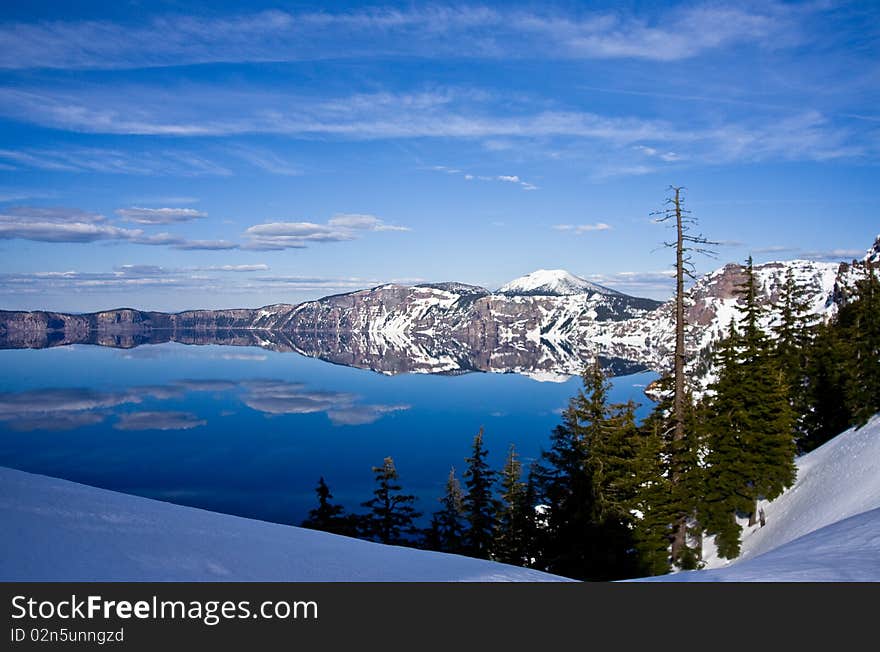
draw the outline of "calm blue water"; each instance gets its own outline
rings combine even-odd
[[[227,346],[189,346],[171,343],[120,350],[82,345],[47,350],[0,350],[0,465],[63,478],[110,489],[270,521],[298,524],[314,504],[314,485],[323,474],[335,496],[350,512],[370,497],[374,485],[370,468],[389,455],[394,457],[404,488],[419,497],[419,510],[434,512],[451,464],[461,472],[474,435],[482,425],[493,466],[501,467],[509,444],[514,443],[526,463],[538,455],[580,379],[544,384],[516,374],[416,375],[387,376],[286,353]],[[614,379],[613,401],[637,400],[642,417],[651,406],[641,391],[656,375],[647,372]]]

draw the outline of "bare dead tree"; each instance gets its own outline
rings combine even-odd
[[[715,252],[708,247],[718,244],[707,239],[702,234],[694,235],[692,231],[698,223],[689,210],[684,208],[683,187],[669,186],[672,196],[668,197],[662,210],[651,213],[656,223],[667,223],[675,229],[676,237],[674,241],[663,243],[666,248],[675,248],[675,277],[676,281],[675,304],[675,346],[674,353],[672,450],[673,454],[671,480],[674,486],[681,483],[681,465],[679,458],[686,439],[686,396],[687,390],[684,372],[687,360],[685,337],[686,324],[685,305],[685,277],[695,280],[694,253],[715,257]],[[674,562],[679,560],[687,545],[687,513],[681,513],[677,517],[673,526],[671,555]]]

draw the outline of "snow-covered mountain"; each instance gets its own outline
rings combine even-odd
[[[725,335],[731,322],[742,319],[742,300],[738,292],[745,279],[745,267],[737,264],[729,264],[699,279],[689,290],[686,302],[686,345],[690,353],[690,377],[703,381],[707,379],[706,369],[712,345]],[[754,269],[758,285],[758,301],[764,308],[761,326],[770,332],[780,319],[780,301],[789,271],[793,273],[796,282],[804,288],[809,301],[809,312],[818,319],[826,320],[836,312],[841,278],[863,273],[843,264],[798,260],[773,262],[756,265]],[[674,345],[674,302],[670,301],[645,316],[611,325],[599,340],[609,345],[616,344],[620,350],[642,350],[639,360],[659,371],[667,371]]]
[[[559,379],[576,373],[595,356],[636,360],[635,350],[619,356],[613,347],[598,346],[593,339],[608,323],[645,316],[661,303],[614,292],[583,292],[567,295],[505,295],[457,282],[409,286],[390,284],[295,305],[278,304],[252,310],[194,311],[172,314],[119,310],[81,315],[40,312],[0,312],[0,346],[8,348],[53,346],[74,343],[91,343],[115,346],[133,346],[143,342],[176,341],[197,343],[252,344],[280,350],[289,350],[343,364],[373,369],[385,373],[458,373],[471,370],[526,373],[540,379]]]
[[[607,295],[620,295],[620,293],[572,274],[565,270],[558,269],[552,270],[540,269],[526,275],[513,280],[499,288],[496,293],[509,296],[569,296],[587,293],[595,293]]]
[[[880,264],[880,235],[878,235],[873,245],[869,250],[863,260],[865,263]]]
[[[436,283],[411,286],[391,284],[297,304],[278,304],[256,309],[193,311],[172,314],[124,309],[81,315],[44,312],[0,312],[0,348],[30,348],[79,343],[124,347],[162,341],[251,345],[302,354],[384,373],[460,373],[468,371],[517,372],[542,380],[560,380],[577,373],[592,359],[625,360],[663,372],[668,369],[674,342],[674,305],[615,292],[560,270],[540,270],[505,285],[497,292],[461,283]],[[798,260],[756,265],[760,299],[766,308],[762,326],[769,329],[779,320],[779,303],[788,272],[807,290],[813,315],[826,320],[856,291],[856,281],[865,275],[869,261],[880,257],[880,238],[861,262],[833,263]],[[701,278],[689,291],[687,306],[687,345],[691,353],[690,376],[703,384],[711,375],[708,366],[712,345],[724,334],[732,320],[742,317],[738,288],[745,278],[742,265],[729,264]],[[633,370],[632,364],[618,367],[623,371]]]

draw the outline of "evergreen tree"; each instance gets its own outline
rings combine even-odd
[[[562,414],[562,422],[553,429],[549,449],[542,452],[540,461],[533,469],[541,512],[539,522],[537,547],[539,552],[539,568],[572,578],[586,579],[592,570],[585,541],[592,535],[591,502],[591,480],[587,474],[586,461],[586,444],[580,431],[577,415],[571,404]]]
[[[467,467],[464,475],[466,489],[463,504],[468,527],[464,537],[464,549],[469,556],[489,559],[491,555],[491,548],[494,536],[494,528],[495,516],[498,506],[493,494],[493,490],[496,474],[489,466],[486,460],[488,453],[483,444],[483,430],[482,427],[474,438],[471,457],[466,458]]]
[[[710,400],[708,421],[709,443],[705,467],[706,479],[700,513],[700,519],[707,532],[715,535],[715,542],[719,555],[726,558],[735,558],[739,553],[741,528],[736,520],[736,514],[749,512],[753,506],[747,478],[751,467],[746,454],[744,424],[750,423],[745,383],[746,371],[739,365],[741,336],[732,321],[728,335],[716,348],[716,363],[719,369],[719,378],[712,387],[714,394]]]
[[[858,280],[852,291],[841,291],[839,312],[833,320],[816,328],[816,336],[809,349],[806,374],[806,391],[808,402],[802,436],[797,443],[802,451],[812,450],[852,426],[861,426],[880,409],[880,283],[872,263],[864,263],[864,277]]]
[[[796,417],[795,437],[800,438],[805,432],[805,416],[809,409],[807,371],[808,355],[816,329],[816,317],[810,313],[806,286],[797,280],[793,268],[787,268],[780,303],[780,319],[774,330],[776,340],[775,347],[775,354],[789,391],[789,403]]]
[[[814,449],[850,427],[854,420],[844,389],[849,383],[847,376],[851,372],[849,344],[837,324],[833,323],[818,325],[808,353],[805,374],[806,378],[805,397],[807,409],[803,411],[802,430],[797,443],[800,450],[805,453]]]
[[[445,494],[440,500],[442,507],[434,516],[432,523],[432,527],[436,526],[438,550],[451,553],[462,553],[464,549],[463,544],[465,529],[464,495],[454,467],[450,471],[446,485]]]
[[[511,445],[506,462],[501,474],[501,507],[498,513],[493,550],[493,558],[502,562],[525,567],[531,563],[532,542],[534,534],[534,507],[530,500],[530,489],[528,484],[522,480],[522,465],[517,456],[515,447]]]
[[[352,520],[344,515],[344,509],[342,505],[331,503],[333,496],[323,477],[321,477],[315,491],[318,498],[318,507],[310,511],[307,519],[300,523],[302,527],[351,536],[354,532]]]
[[[540,501],[544,506],[543,523],[539,531],[540,566],[554,572],[576,578],[602,580],[630,577],[639,575],[640,565],[633,535],[635,517],[633,506],[643,481],[640,434],[634,423],[634,404],[608,405],[607,400],[610,384],[597,363],[582,374],[583,387],[571,401],[563,416],[563,423],[553,431],[551,448],[542,454],[542,461],[537,471]]]
[[[685,439],[675,439],[669,388],[671,378],[662,378],[654,390],[662,397],[640,427],[640,441],[638,460],[640,483],[635,495],[632,510],[639,515],[634,526],[634,535],[644,575],[659,575],[669,572],[672,563],[671,546],[676,533],[672,525],[684,519],[686,530],[686,537],[675,561],[678,568],[691,569],[698,567],[701,556],[701,538],[702,528],[698,521],[699,506],[703,490],[703,471],[700,460],[704,451],[701,420],[690,394],[685,395]],[[671,482],[674,474],[678,481]]]
[[[421,541],[420,539],[419,547],[423,549],[435,551],[444,551],[443,548],[442,538],[440,532],[440,526],[437,513],[433,513],[432,517],[428,528],[422,531]]]
[[[758,299],[758,283],[750,257],[745,268],[745,280],[740,289],[743,315],[738,331],[732,323],[730,335],[718,347],[719,375],[710,404],[705,503],[703,513],[707,531],[715,534],[721,556],[734,557],[739,553],[741,528],[735,520],[737,514],[748,515],[750,526],[756,522],[758,498],[773,499],[794,482],[795,475],[793,427],[794,419],[784,374],[760,325],[761,309]]]
[[[846,399],[846,407],[852,415],[852,425],[862,426],[876,413],[880,410],[880,281],[872,264],[866,262],[866,275],[856,282],[855,294],[858,298],[842,306],[837,319],[837,326],[847,344],[848,354],[842,363],[847,363],[848,369],[844,376],[844,392]]]
[[[385,457],[382,467],[372,467],[377,485],[372,499],[361,504],[370,511],[362,517],[361,526],[363,534],[368,538],[386,544],[400,545],[409,542],[405,535],[412,535],[416,532],[414,521],[421,515],[414,508],[415,496],[401,493],[402,488],[399,482],[399,477],[392,458]]]

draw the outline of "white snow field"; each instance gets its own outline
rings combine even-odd
[[[680,573],[652,579],[662,581],[880,581],[880,415],[875,415],[863,428],[848,430],[798,460],[798,476],[794,485],[773,502],[761,502],[766,518],[766,526],[744,527],[742,554],[737,560],[729,561],[716,557],[710,541],[706,551],[707,570]]]
[[[502,564],[453,555],[382,545],[310,530],[242,518],[152,500],[0,467],[0,581],[476,581],[567,581],[561,577]]]

